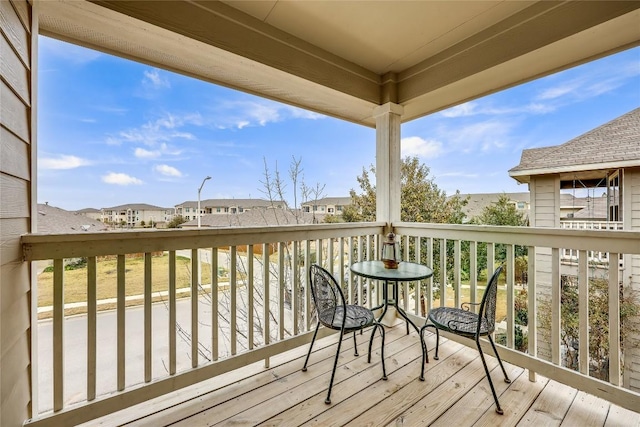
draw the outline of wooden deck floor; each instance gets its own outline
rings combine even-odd
[[[439,361],[430,359],[423,382],[418,380],[421,356],[416,333],[405,335],[404,325],[387,328],[385,356],[388,381],[381,380],[379,337],[375,339],[372,364],[366,362],[366,342],[368,334],[358,335],[360,357],[354,357],[352,337],[344,340],[330,405],[324,403],[335,352],[336,335],[317,341],[307,372],[300,372],[307,347],[300,347],[271,359],[271,368],[265,369],[262,364],[254,364],[201,384],[94,421],[85,425],[183,426],[226,425],[251,426],[347,425],[354,426],[409,426],[430,425],[451,427],[479,425],[526,426],[640,426],[640,414],[621,408],[603,400],[541,377],[535,383],[529,381],[527,371],[513,365],[505,364],[512,383],[504,383],[496,358],[488,357],[488,361],[504,412],[502,416],[495,413],[493,400],[477,351],[451,341],[441,342]],[[429,332],[428,345],[432,357],[435,339]]]

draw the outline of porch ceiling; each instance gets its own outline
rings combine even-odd
[[[549,2],[545,1],[415,1],[411,2],[371,1],[230,1],[218,2],[198,0],[170,1],[93,1],[63,0],[37,2],[40,33],[286,103],[373,127],[372,109],[385,102],[395,102],[404,106],[403,122],[581,63],[640,44],[640,1]]]

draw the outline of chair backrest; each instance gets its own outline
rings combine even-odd
[[[499,275],[501,274],[503,267],[501,264],[494,272],[486,287],[479,310],[479,316],[486,319],[486,324],[488,333],[492,333],[495,329],[497,289]],[[478,335],[480,330],[482,322],[478,322]]]
[[[326,326],[331,327],[336,314],[337,307],[344,307],[346,304],[343,293],[334,277],[328,271],[316,264],[312,264],[309,269],[309,280],[312,296],[319,321]],[[344,324],[344,316],[342,318]]]

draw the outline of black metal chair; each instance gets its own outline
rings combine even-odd
[[[374,325],[369,342],[368,362],[371,363],[371,352],[373,340],[376,330],[380,329],[382,338],[381,355],[383,379],[387,380],[384,359],[384,327],[376,321],[372,311],[364,307],[356,305],[347,305],[342,291],[335,279],[328,271],[314,263],[309,270],[309,281],[318,321],[302,371],[306,371],[308,362],[320,325],[336,330],[340,330],[340,334],[331,378],[325,403],[331,404],[330,397],[342,341],[345,333],[353,332],[355,356],[358,356],[356,341],[356,331],[361,331],[365,328]]]
[[[475,303],[462,303],[461,308],[441,307],[430,310],[425,324],[420,331],[420,339],[424,342],[423,334],[427,327],[433,327],[436,332],[436,350],[434,358],[438,361],[439,329],[455,334],[474,339],[478,348],[496,405],[497,414],[503,414],[483,353],[479,340],[481,336],[487,336],[502,369],[507,384],[511,382],[504,367],[492,338],[492,334],[495,329],[495,321],[497,290],[498,278],[503,268],[499,266],[495,271],[487,285],[477,314],[469,310],[470,305],[479,305]],[[420,378],[424,379],[425,356],[423,352],[422,370]]]

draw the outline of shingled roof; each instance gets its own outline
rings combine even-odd
[[[322,214],[305,213],[298,210],[294,212],[284,209],[256,208],[239,213],[219,214],[212,214],[201,216],[201,226],[218,228],[225,227],[257,227],[302,224],[322,223],[326,215]],[[197,227],[197,219],[182,224],[181,227],[186,228]]]
[[[72,212],[46,204],[38,204],[37,233],[54,234],[80,233],[89,231],[94,232],[101,231],[105,231],[109,228],[100,221],[96,221],[84,215],[74,212]]]
[[[509,170],[509,175],[520,182],[528,182],[530,176],[558,173],[640,166],[640,107],[561,145],[523,150],[519,165]]]

